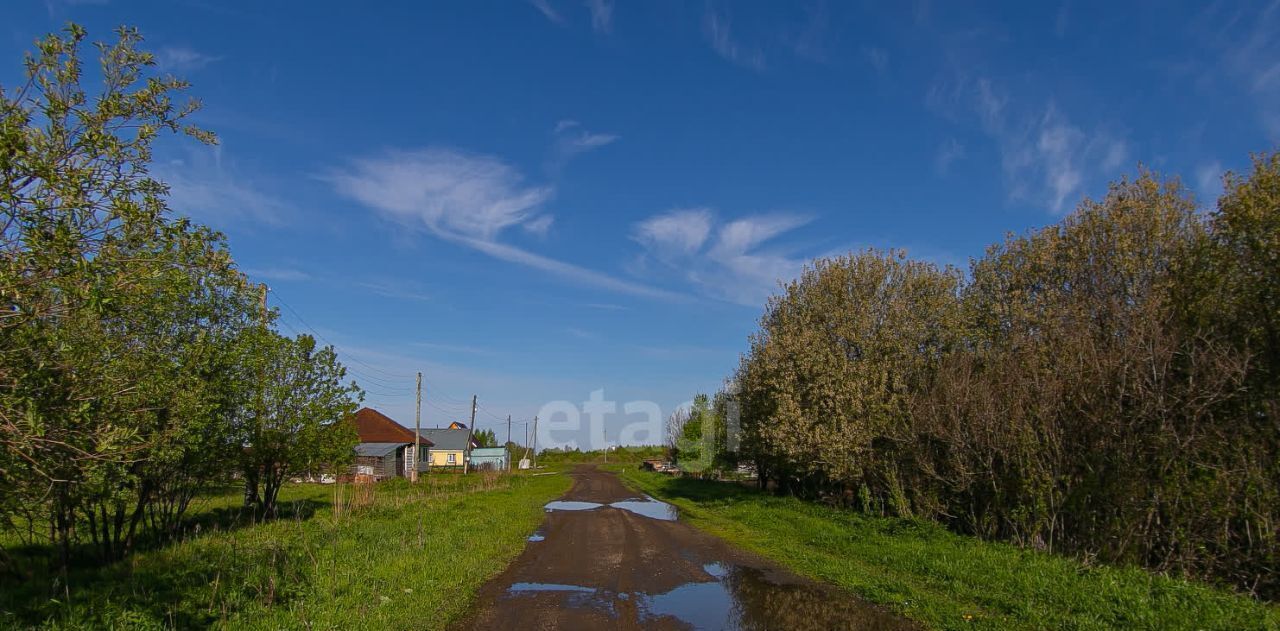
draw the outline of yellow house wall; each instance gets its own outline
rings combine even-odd
[[[462,466],[463,462],[463,452],[460,450],[439,450],[431,449],[428,453],[429,462],[431,466]],[[454,461],[452,464],[448,462],[448,454],[454,454]]]

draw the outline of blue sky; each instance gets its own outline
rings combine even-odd
[[[139,26],[163,70],[187,78],[206,105],[196,120],[222,138],[216,149],[169,139],[158,148],[155,173],[172,185],[171,207],[225,232],[238,263],[255,279],[269,284],[285,331],[313,331],[338,346],[374,407],[412,425],[414,371],[425,374],[424,426],[435,426],[466,415],[470,394],[479,394],[481,428],[526,420],[552,401],[585,402],[596,389],[620,408],[603,419],[610,441],[634,415],[621,412],[624,401],[654,401],[664,414],[699,391],[712,392],[734,368],[770,292],[814,257],[868,247],[907,249],[914,256],[963,266],[1004,234],[1050,223],[1139,164],[1178,176],[1211,204],[1221,171],[1245,167],[1249,152],[1272,149],[1280,134],[1280,2],[1027,2],[986,5],[965,3],[484,1],[418,3],[286,2],[20,0],[6,6],[0,82],[12,85],[33,39],[74,19],[102,40],[119,23]],[[587,442],[587,431],[560,430],[557,439]]]

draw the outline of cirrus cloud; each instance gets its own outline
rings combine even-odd
[[[536,234],[550,228],[553,216],[542,211],[542,206],[554,196],[554,188],[548,185],[530,185],[516,168],[495,157],[434,147],[417,150],[395,150],[351,160],[345,167],[333,169],[320,176],[340,195],[368,207],[387,219],[477,251],[497,259],[529,267],[586,285],[629,294],[668,299],[681,298],[677,294],[614,277],[608,274],[535,253],[502,241],[501,237],[506,229],[519,225]]]
[[[755,215],[717,224],[709,208],[676,209],[652,217],[633,225],[632,238],[646,249],[638,261],[639,267],[647,267],[651,260],[683,276],[685,280],[699,286],[715,298],[756,307],[783,282],[794,279],[803,269],[804,259],[792,256],[784,249],[766,246],[778,237],[808,223],[811,218],[788,213]]]

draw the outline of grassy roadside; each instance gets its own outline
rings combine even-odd
[[[371,504],[335,518],[332,486],[298,485],[289,488],[277,521],[206,533],[167,547],[138,554],[123,563],[73,572],[70,602],[49,598],[49,583],[40,581],[5,586],[0,595],[0,627],[101,628],[160,628],[227,627],[257,629],[442,628],[464,612],[477,588],[523,550],[525,539],[543,519],[542,504],[567,490],[569,479],[562,475],[435,476],[426,484],[383,483],[375,486]],[[215,498],[211,506],[223,505],[225,498]]]
[[[631,467],[614,467],[629,485],[679,507],[686,521],[739,546],[775,560],[803,574],[831,582],[936,628],[1035,629],[1093,629],[1116,628],[1177,629],[1280,629],[1280,608],[1210,587],[1151,574],[1140,569],[1086,566],[1075,560],[957,535],[933,524],[897,519],[871,517],[788,498],[770,496],[739,485],[679,478],[639,471]]]

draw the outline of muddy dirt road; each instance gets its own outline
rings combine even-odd
[[[548,504],[545,523],[507,570],[482,587],[476,606],[457,628],[475,629],[914,629],[915,625],[839,590],[799,577],[762,558],[736,550],[720,540],[680,522],[674,508],[625,488],[615,475],[585,465],[573,471],[573,488],[560,500]]]

